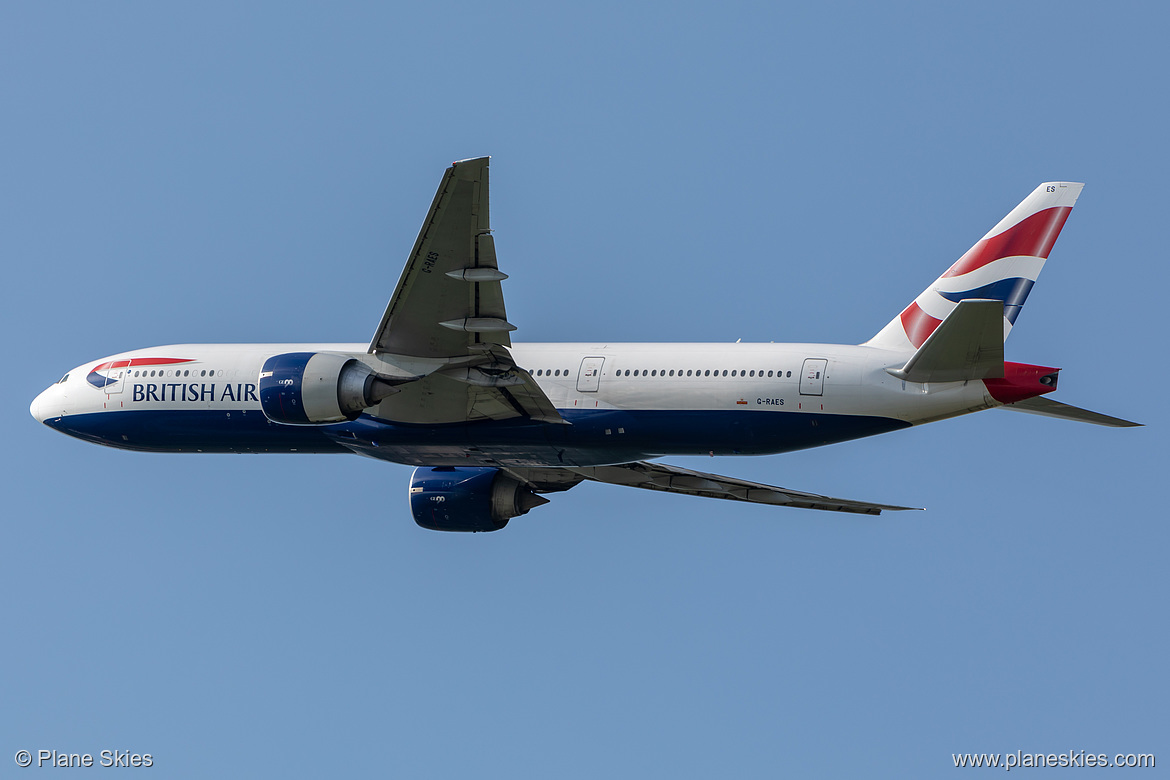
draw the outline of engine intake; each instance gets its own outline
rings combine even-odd
[[[496,468],[419,467],[412,474],[409,492],[411,510],[417,525],[430,530],[461,532],[487,532],[503,529],[512,517],[525,514],[533,508],[549,501],[532,492],[522,483]]]
[[[302,352],[276,355],[265,362],[258,379],[258,392],[262,410],[269,419],[284,424],[307,425],[333,423],[356,419],[365,410],[398,390],[393,383],[376,375],[370,368],[355,358],[343,354]]]

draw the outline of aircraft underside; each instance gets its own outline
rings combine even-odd
[[[552,424],[523,420],[485,421],[444,425],[395,424],[366,414],[351,422],[322,426],[277,425],[256,411],[185,410],[181,411],[126,411],[73,415],[44,421],[59,431],[90,441],[125,449],[154,452],[253,453],[353,453],[409,465],[448,466],[590,466],[621,463],[670,455],[768,455],[810,448],[910,427],[904,420],[869,416],[743,411],[564,411],[567,424]]]

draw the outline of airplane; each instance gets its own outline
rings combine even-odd
[[[872,338],[859,345],[796,343],[512,343],[502,284],[490,219],[487,157],[457,161],[446,170],[394,292],[369,344],[182,344],[131,350],[80,365],[37,396],[30,408],[33,418],[62,433],[101,445],[146,452],[229,453],[350,453],[415,466],[408,489],[410,511],[419,526],[437,531],[492,532],[585,480],[734,501],[873,515],[909,507],[837,498],[666,465],[655,459],[675,455],[765,455],[795,451],[879,434],[995,407],[1115,427],[1139,425],[1046,398],[1056,389],[1060,368],[1004,361],[1004,345],[1084,184],[1064,181],[1041,184]]]

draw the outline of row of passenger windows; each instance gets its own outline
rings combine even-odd
[[[145,370],[140,371],[136,370],[132,374],[133,377],[149,377],[162,376],[188,377],[193,375],[191,370],[152,370],[149,371]],[[217,376],[216,370],[200,370],[197,376],[202,377],[213,377]],[[223,371],[219,370],[218,376],[223,376]]]
[[[685,370],[649,370],[634,370],[626,369],[615,372],[615,376],[621,377],[625,376],[676,377],[705,377],[716,376],[745,377],[792,378],[792,371],[776,370],[746,370]],[[570,375],[568,370],[555,370],[539,369],[535,372],[535,376],[548,376],[557,377]]]
[[[713,376],[750,377],[775,377],[780,378],[793,376],[791,371],[775,370],[723,370],[685,370],[685,376],[706,377]],[[632,376],[657,376],[684,377],[684,370],[632,370]],[[616,371],[616,376],[631,376],[631,370],[627,369],[623,371]]]

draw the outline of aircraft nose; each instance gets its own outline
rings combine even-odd
[[[51,386],[36,396],[30,405],[30,412],[33,418],[42,423],[48,418],[50,406],[47,396],[51,393],[53,388]]]

